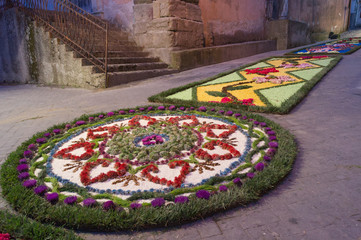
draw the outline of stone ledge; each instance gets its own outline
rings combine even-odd
[[[203,48],[191,49],[187,50],[175,51],[171,53],[171,67],[175,69],[181,70],[185,70],[194,68],[223,62],[241,58],[265,52],[272,51],[277,49],[277,44],[276,40],[264,40],[262,41],[257,41],[234,44],[219,46]]]

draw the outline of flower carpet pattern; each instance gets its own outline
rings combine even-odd
[[[265,169],[277,162],[277,155],[281,147],[277,127],[274,129],[265,122],[250,118],[243,114],[203,107],[177,107],[173,105],[168,107],[149,107],[118,111],[96,116],[54,128],[34,138],[25,145],[22,155],[15,159],[17,178],[22,187],[35,197],[50,204],[49,211],[53,211],[51,206],[65,206],[69,208],[102,209],[103,213],[117,210],[124,219],[130,218],[140,209],[147,211],[164,207],[171,207],[177,210],[177,205],[197,204],[199,200],[211,201],[220,197],[227,199],[231,194],[240,194],[253,178],[261,177]],[[117,227],[119,228],[133,228],[138,226]]]
[[[287,54],[296,55],[294,54],[301,55],[307,55],[328,54],[349,54],[357,50],[361,47],[361,38],[355,37],[357,38],[351,38],[334,41],[329,42],[322,44],[301,49],[292,52]]]
[[[158,95],[151,97],[150,100],[174,103],[178,101],[187,101],[213,103],[222,103],[227,104],[231,103],[235,105],[246,107],[250,110],[266,111],[272,109],[273,111],[286,112],[300,100],[308,91],[303,90],[303,94],[299,94],[300,90],[313,85],[339,61],[339,57],[323,56],[303,56],[301,57],[277,57],[266,59],[233,72],[214,78],[164,92]]]

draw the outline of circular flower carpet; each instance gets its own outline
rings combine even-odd
[[[260,116],[203,107],[180,107],[172,106],[152,106],[117,111],[98,115],[83,117],[71,123],[57,126],[35,136],[11,154],[2,169],[1,180],[4,195],[19,211],[39,220],[53,222],[73,228],[107,230],[119,230],[174,225],[203,217],[228,208],[246,204],[257,199],[266,191],[274,187],[290,170],[296,154],[296,147],[292,136],[276,124]]]

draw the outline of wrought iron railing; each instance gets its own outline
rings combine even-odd
[[[88,13],[74,4],[67,0],[10,0],[17,6],[29,15],[37,20],[58,37],[62,41],[83,57],[96,66],[100,71],[105,73],[106,81],[107,86],[108,74],[107,67],[108,63],[108,23]],[[8,0],[0,0],[1,1],[10,1]]]

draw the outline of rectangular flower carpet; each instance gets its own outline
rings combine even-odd
[[[303,99],[314,85],[330,70],[337,64],[341,57],[337,56],[313,56],[287,57],[271,57],[230,72],[220,74],[212,78],[190,84],[163,92],[148,99],[151,101],[173,103],[187,103],[207,105],[221,105],[224,107],[241,108],[252,111],[264,112],[285,113],[289,112],[297,103]]]
[[[286,54],[288,55],[322,55],[326,54],[337,55],[341,55],[350,54],[358,50],[361,46],[361,38],[357,37],[353,38],[350,38],[338,40],[331,41],[323,44],[314,45],[309,47],[296,50],[289,53]]]

